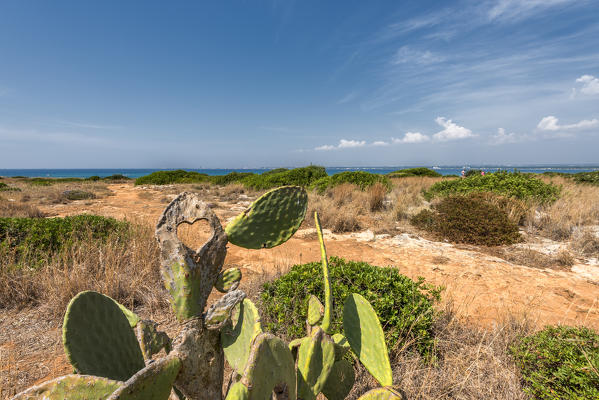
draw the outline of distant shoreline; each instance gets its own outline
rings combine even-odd
[[[179,168],[146,168],[142,169],[122,168],[106,168],[104,169],[0,169],[0,176],[5,177],[23,176],[28,177],[63,178],[86,178],[92,176],[98,176],[103,177],[117,174],[121,174],[131,178],[137,178],[160,170],[175,170]],[[572,173],[595,171],[599,170],[599,165],[586,165],[564,164],[560,165],[497,165],[437,166],[423,166],[434,170],[442,175],[459,175],[463,169],[480,169],[489,172],[500,170],[506,170],[511,171],[515,169],[524,172],[538,173],[549,172]],[[380,174],[386,174],[393,171],[407,168],[422,167],[411,165],[407,166],[363,167],[325,167],[329,175],[346,171],[363,171]],[[250,172],[259,174],[274,168],[230,168],[195,169],[181,168],[190,171],[194,171],[211,175],[225,175],[231,172]]]

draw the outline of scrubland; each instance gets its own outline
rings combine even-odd
[[[184,183],[173,183],[170,175],[160,174],[157,187],[149,179],[136,181],[134,200],[142,216],[117,222],[103,201],[119,198],[112,181],[95,180],[56,182],[40,185],[29,180],[4,178],[2,182],[13,190],[0,191],[0,395],[5,399],[36,382],[69,372],[60,345],[60,322],[68,300],[81,290],[96,290],[161,323],[167,331],[174,328],[158,270],[158,248],[152,233],[156,215],[180,191],[200,191],[224,222],[272,185],[299,184],[309,187],[309,209],[293,251],[307,253],[303,244],[314,247],[313,212],[317,210],[333,249],[342,241],[354,243],[351,233],[371,232],[367,244],[373,253],[384,253],[395,272],[411,260],[398,260],[383,238],[407,237],[440,249],[451,248],[454,253],[432,253],[433,271],[443,271],[460,251],[500,259],[508,268],[529,268],[527,277],[550,273],[583,280],[586,288],[599,285],[599,230],[599,187],[590,178],[580,181],[562,176],[508,176],[500,182],[491,178],[448,179],[419,171],[376,177],[359,174],[325,178],[315,166],[300,171],[278,170],[264,176],[232,176],[220,179],[183,175]],[[451,288],[402,276],[400,292],[367,290],[380,301],[376,312],[384,315],[384,326],[391,348],[394,381],[412,399],[533,399],[594,399],[599,392],[599,352],[598,321],[564,328],[547,328],[526,311],[505,309],[487,324],[470,315],[468,302]],[[252,252],[232,253],[227,263],[245,268],[242,288],[258,303],[266,325],[288,340],[302,329],[305,307],[304,290],[318,291],[318,274],[288,272],[309,268],[306,257],[294,267],[277,252],[263,269],[254,268]],[[59,215],[79,214],[83,209],[106,216],[100,220],[88,219],[74,231],[61,227],[48,228],[40,223],[34,231],[13,218],[47,219]],[[198,223],[180,228],[179,235],[189,246],[199,246],[209,233]],[[376,287],[389,274],[365,263],[363,274],[344,284],[349,285],[363,279]],[[365,370],[356,363],[357,382],[349,398],[354,399],[376,384]],[[68,192],[76,190],[93,194],[83,199],[68,199]],[[576,276],[575,266],[591,271],[583,277]],[[596,303],[587,306],[587,317],[596,313]],[[406,302],[385,308],[403,295]],[[118,185],[132,190],[132,183],[121,180]],[[339,265],[363,260],[339,260]],[[554,313],[568,314],[567,306]],[[342,269],[334,275],[344,279]],[[56,228],[60,235],[47,231]]]

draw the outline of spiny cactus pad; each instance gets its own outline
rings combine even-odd
[[[383,388],[379,388],[373,389],[366,393],[361,396],[358,400],[406,400],[405,396],[402,396],[401,392],[393,388],[389,387],[385,387]]]
[[[311,294],[308,303],[308,310],[307,321],[309,325],[314,326],[318,324],[321,320],[324,312],[324,307],[317,297]]]
[[[239,268],[229,268],[229,269],[222,271],[219,275],[214,285],[217,290],[223,293],[228,292],[237,288],[242,278],[242,274]]]
[[[259,198],[245,211],[239,215],[225,227],[225,231],[230,242],[238,246],[250,249],[271,248],[281,244],[288,240],[298,229],[305,217],[307,207],[308,197],[304,188],[297,186],[285,186],[270,191]]]
[[[32,387],[16,395],[12,400],[104,400],[124,383],[96,376],[82,375],[68,375],[56,379],[45,382],[40,385]]]
[[[247,297],[234,311],[232,317],[232,323],[224,327],[221,331],[221,341],[225,357],[227,361],[235,371],[242,374],[245,369],[250,353],[253,339],[262,332],[259,315],[255,306]]]
[[[123,305],[115,301],[115,302],[119,307],[123,313],[126,317],[129,323],[132,328],[136,327],[136,326],[140,320],[139,316],[138,316],[133,312]]]
[[[157,325],[155,322],[147,320],[140,320],[137,325],[136,331],[138,340],[143,354],[146,360],[151,359],[153,355],[159,352],[164,348],[167,354],[171,351],[171,341],[166,333],[157,330]]]
[[[297,369],[297,384],[298,396],[304,400],[313,400],[320,393],[330,373],[335,361],[335,351],[333,342],[324,332],[319,326],[315,326],[310,335],[309,340],[303,341],[298,350]]]
[[[365,298],[358,294],[353,293],[347,297],[344,305],[343,318],[343,325],[345,334],[352,349],[362,363],[376,380],[383,386],[392,386],[392,374],[383,331],[378,318],[373,308]]]
[[[109,297],[93,291],[86,291],[80,293],[72,299],[67,308],[63,324],[63,342],[66,354],[71,363],[79,373],[83,374],[99,376],[121,381],[125,381],[138,371],[145,367],[144,359],[135,335],[126,317],[116,303]]]
[[[342,359],[343,360],[336,361],[322,389],[322,392],[328,400],[344,400],[353,387],[355,380],[355,374],[353,366],[349,361]]]
[[[228,392],[225,400],[248,400],[249,398],[249,391],[246,386],[245,386],[240,382],[235,382],[230,388]]]
[[[285,343],[280,339],[268,333],[261,333],[255,339],[245,371],[240,381],[249,389],[249,400],[269,400],[274,388],[284,385],[288,394],[287,398],[292,399],[296,399],[296,375],[294,362],[290,351]]]
[[[181,361],[174,353],[168,356],[155,361],[137,373],[126,382],[107,399],[109,400],[168,400],[172,389],[173,384],[181,367]]]
[[[234,307],[245,299],[246,295],[242,290],[235,290],[227,293],[216,302],[217,303],[212,304],[206,313],[204,321],[205,324],[208,329],[219,329],[229,320],[232,311]]]
[[[339,333],[337,333],[332,336],[332,339],[335,345],[335,360],[337,361],[341,360],[350,348],[350,346],[345,336]]]

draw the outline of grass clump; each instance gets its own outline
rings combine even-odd
[[[525,390],[536,398],[541,399],[599,399],[599,335],[586,327],[548,326],[543,330],[524,338],[510,349],[521,372],[523,380],[526,386]]]
[[[21,191],[21,189],[19,188],[10,186],[5,183],[1,182],[0,183],[0,191]]]
[[[584,183],[588,184],[597,185],[599,186],[599,171],[594,171],[592,172],[586,172],[578,173],[573,175],[573,178],[576,183]]]
[[[192,171],[187,171],[179,169],[180,170],[156,171],[148,175],[140,177],[135,180],[135,185],[165,185],[183,183],[200,183],[209,181],[209,175]]]
[[[337,257],[331,257],[329,264],[334,307],[332,311],[333,319],[332,329],[334,333],[342,331],[342,317],[344,301],[349,294],[358,293],[364,296],[372,305],[378,316],[385,331],[387,345],[392,349],[403,347],[414,349],[425,355],[431,355],[434,342],[433,325],[435,314],[433,306],[440,298],[441,289],[424,283],[423,279],[415,281],[401,274],[394,268],[382,268],[363,262],[348,261]],[[289,272],[272,282],[264,284],[261,302],[267,328],[276,333],[286,335],[290,338],[297,338],[305,335],[305,325],[309,295],[314,294],[324,301],[323,281],[320,261],[293,266]]]
[[[441,238],[457,243],[464,243],[491,246],[516,243],[522,240],[516,223],[510,220],[508,214],[502,209],[486,200],[483,194],[474,193],[464,196],[451,196],[443,198],[438,204],[434,205],[432,210],[425,209],[411,218],[411,224],[428,231]]]
[[[512,172],[501,171],[483,175],[475,175],[461,179],[447,180],[435,183],[423,194],[428,201],[435,197],[464,194],[475,192],[491,192],[523,200],[533,199],[541,203],[551,203],[558,199],[560,192],[560,188],[550,183],[546,183],[531,175],[518,172]]]
[[[82,190],[76,189],[72,190],[67,190],[63,192],[64,197],[68,200],[80,200],[93,199],[97,197],[94,193]]]
[[[403,169],[391,172],[387,174],[388,177],[393,178],[413,177],[416,176],[439,177],[443,176],[441,174],[433,170],[423,167],[413,168]]]
[[[111,234],[117,233],[125,238],[128,229],[129,223],[105,217],[92,215],[79,215],[70,217],[58,218],[0,218],[0,253],[6,256],[10,255],[18,265],[26,258],[30,260],[41,260],[51,258],[53,254],[81,240],[101,241]]]
[[[332,188],[340,185],[349,183],[358,186],[361,190],[365,190],[370,187],[378,183],[382,184],[388,192],[391,188],[391,183],[388,177],[378,174],[362,171],[346,171],[344,172],[338,173],[331,176],[322,177],[322,178],[314,182],[311,187],[321,194],[325,192],[328,188]]]

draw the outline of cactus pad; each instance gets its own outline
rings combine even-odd
[[[167,354],[171,351],[171,341],[166,333],[157,330],[157,325],[155,322],[147,320],[140,320],[137,325],[137,336],[144,358],[147,360],[151,359],[153,355],[159,352],[164,348]]]
[[[249,392],[247,388],[241,382],[237,382],[231,386],[228,392],[225,400],[248,400],[249,398]]]
[[[332,316],[332,295],[328,262],[320,221],[317,212],[315,212],[314,217],[316,228],[318,235],[321,251],[322,267],[324,283],[325,301],[324,312],[321,327],[328,334],[332,333],[330,331]]]
[[[16,395],[12,400],[104,400],[120,387],[124,383],[100,377],[84,375],[67,375],[30,388]]]
[[[250,353],[253,339],[262,332],[259,314],[254,304],[248,299],[244,299],[242,303],[234,310],[231,324],[224,327],[221,331],[221,341],[225,357],[227,361],[235,371],[242,374],[245,369]]]
[[[358,400],[404,400],[408,399],[398,390],[390,387],[386,387],[380,388],[373,389],[366,393],[361,396]]]
[[[129,323],[132,328],[135,328],[138,323],[140,320],[139,316],[138,316],[133,312],[123,305],[113,300],[119,307],[123,313],[126,317]]]
[[[236,290],[227,293],[211,306],[206,313],[204,322],[208,329],[219,329],[229,320],[232,311],[234,307],[245,299],[246,295],[242,290]]]
[[[263,400],[270,399],[272,393],[275,388],[280,388],[284,386],[287,393],[287,398],[292,399],[296,399],[296,375],[294,362],[290,351],[285,343],[277,337],[267,333],[261,333],[255,339],[245,371],[240,382],[244,384],[249,390],[248,400]]]
[[[350,346],[346,338],[342,334],[338,333],[337,333],[332,336],[332,339],[335,345],[335,360],[337,361],[341,360],[350,348]]]
[[[217,290],[223,293],[228,292],[237,288],[242,278],[242,274],[239,268],[230,268],[221,272],[218,276],[214,286]]]
[[[238,246],[250,249],[271,248],[281,244],[288,240],[297,230],[304,220],[307,207],[308,197],[304,188],[297,186],[284,186],[268,192],[256,200],[249,208],[239,215],[225,227],[225,231],[230,242]]]
[[[298,397],[304,400],[313,400],[320,393],[330,373],[335,361],[335,351],[333,342],[318,325],[312,329],[311,335],[307,340],[303,341],[298,350],[297,365],[297,383]]]
[[[116,303],[109,297],[93,291],[86,291],[80,293],[72,299],[67,308],[63,324],[63,342],[66,354],[71,363],[79,373],[104,377],[116,380],[125,381],[138,371],[145,367],[144,359],[141,350],[134,333],[126,317]]]
[[[353,387],[355,380],[355,374],[353,366],[349,361],[343,359],[336,362],[335,363],[322,389],[322,392],[328,400],[344,400]]]
[[[173,384],[181,367],[181,361],[175,354],[171,354],[152,363],[137,373],[126,382],[109,397],[108,400],[168,400],[172,389]]]
[[[365,298],[358,294],[353,293],[347,297],[344,305],[343,318],[343,325],[345,334],[352,349],[358,357],[360,361],[377,381],[383,386],[392,386],[392,374],[383,331],[378,318],[374,310]]]
[[[307,321],[309,325],[314,326],[318,324],[321,320],[324,312],[324,307],[317,297],[313,295],[311,295],[308,302],[308,310]]]

